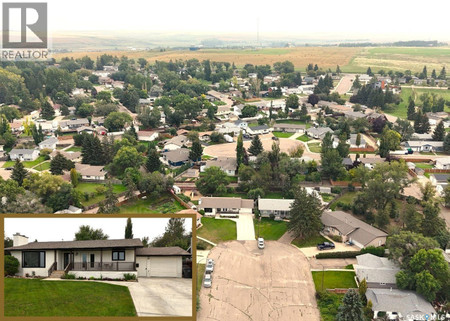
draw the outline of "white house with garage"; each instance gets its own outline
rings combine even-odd
[[[39,156],[39,150],[37,149],[12,149],[9,154],[10,159],[14,161],[15,160],[17,159],[21,161],[32,161],[36,160]]]
[[[156,140],[159,136],[159,133],[155,131],[138,131],[137,133],[139,142],[140,141],[152,141]]]
[[[240,214],[251,214],[254,207],[254,201],[250,200],[232,197],[202,197],[199,201],[197,208],[199,210],[203,210],[205,216],[213,216],[217,215],[225,217],[236,217]]]
[[[157,247],[145,248],[140,239],[89,240],[76,241],[28,242],[28,237],[16,233],[13,237],[13,246],[5,249],[19,261],[19,267],[18,276],[34,276],[58,278],[65,274],[73,274],[77,277],[91,277],[124,278],[124,273],[133,274],[139,277],[167,277],[182,278],[182,271],[183,257],[191,257],[190,253],[178,247]]]
[[[39,143],[39,148],[40,150],[45,149],[55,150],[58,142],[58,140],[57,138],[52,136],[52,137],[49,138]]]

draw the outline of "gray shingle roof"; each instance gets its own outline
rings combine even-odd
[[[166,159],[169,161],[176,163],[182,161],[186,161],[190,158],[189,157],[190,150],[185,148],[181,148],[176,150],[164,152],[163,155],[165,155]]]
[[[12,149],[9,154],[11,155],[16,154],[31,155],[33,154],[35,150],[33,149]]]
[[[73,241],[65,241],[43,242],[32,242],[24,245],[13,247],[6,248],[5,250],[33,250],[56,249],[79,249],[102,248],[111,248],[142,247],[143,245],[140,239],[136,238],[137,239],[125,239],[103,240],[95,240]]]
[[[392,261],[387,258],[383,258],[367,253],[366,254],[360,255],[356,257],[358,263],[353,265],[359,280],[365,279],[368,283],[375,283],[396,284],[396,275],[401,269]]]
[[[198,205],[198,209],[211,208],[253,208],[254,204],[253,200],[248,200],[239,198],[229,197],[202,197]]]
[[[188,252],[179,247],[149,247],[147,248],[138,248],[136,251],[136,255],[139,256],[189,256],[192,254]]]
[[[214,166],[219,167],[224,170],[235,171],[237,168],[237,162],[236,158],[222,157],[217,158],[217,160],[212,160],[207,162],[204,168],[208,168]]]

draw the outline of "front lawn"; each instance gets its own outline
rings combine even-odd
[[[426,169],[430,169],[434,168],[434,165],[433,165],[426,163],[415,163],[415,165],[417,168]]]
[[[314,153],[321,153],[321,143],[308,143],[309,150]]]
[[[31,168],[45,161],[45,158],[43,156],[39,156],[36,160],[32,161],[24,161],[23,164],[25,168]]]
[[[107,316],[136,316],[135,308],[131,297],[128,288],[124,286],[95,282],[75,281],[44,281],[37,279],[13,279],[7,278],[5,281],[5,316]]]
[[[259,231],[259,236],[267,240],[277,240],[287,231],[287,227],[288,223],[284,221],[276,221],[272,219],[268,218],[261,218],[261,223],[258,219],[254,219],[254,226],[257,237]]]
[[[297,140],[299,140],[303,142],[307,142],[311,140],[305,133],[304,135],[297,137]]]
[[[357,192],[346,192],[333,203],[330,207],[334,212],[338,206],[338,204],[339,202],[350,205],[354,202],[353,201],[357,194]]]
[[[219,219],[203,217],[202,222],[203,226],[197,230],[197,235],[210,241],[217,244],[217,243],[232,240],[236,240],[237,237],[236,224],[234,221],[226,219]]]
[[[81,146],[73,146],[65,150],[67,152],[81,152],[82,148]]]
[[[300,239],[298,238],[293,240],[292,243],[294,245],[300,248],[315,247],[319,244],[325,242],[326,242],[330,241],[318,233],[317,235],[310,237],[306,239]]]
[[[39,171],[49,170],[50,168],[50,162],[48,161],[49,162],[44,162],[40,164],[33,168],[36,170]]]
[[[292,136],[293,134],[294,133],[282,132],[272,132],[272,133],[275,137],[282,138],[288,138]]]
[[[307,129],[311,127],[311,124],[304,121],[292,119],[284,119],[280,120],[277,120],[276,123],[294,124],[305,125]]]
[[[357,287],[354,277],[355,277],[355,271],[347,271],[312,271],[312,274],[316,290],[317,291],[321,291],[327,289],[344,288],[342,289],[353,288]],[[323,290],[322,287],[322,277],[323,279]]]
[[[152,198],[131,200],[126,203],[120,207],[120,213],[135,213],[140,214],[149,213],[153,214],[166,213],[175,213],[181,210],[185,209],[180,203],[167,194],[161,197],[156,199]]]
[[[205,264],[197,264],[197,278],[196,297],[196,306],[197,312],[200,308],[200,303],[199,296],[199,292],[202,286],[204,273],[205,271]]]
[[[105,195],[102,193],[103,194],[98,194],[97,195],[96,190],[99,186],[103,186],[107,187],[103,184],[99,183],[85,182],[81,182],[83,183],[79,183],[75,189],[79,191],[83,194],[82,202],[83,206],[89,206],[93,204],[97,204],[105,199]],[[126,187],[124,185],[118,184],[114,184],[113,186],[113,190],[114,194],[119,194],[126,191]],[[87,201],[84,197],[85,193],[90,194],[90,196],[88,200]]]

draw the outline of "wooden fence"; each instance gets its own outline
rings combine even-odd
[[[428,168],[423,170],[427,173],[450,173],[450,169],[438,169],[432,168]]]
[[[350,148],[349,151],[352,152],[364,153],[365,152],[375,152],[375,149],[371,146],[364,148]]]

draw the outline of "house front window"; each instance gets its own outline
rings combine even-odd
[[[25,268],[45,268],[45,251],[26,251],[22,252],[22,267]]]
[[[112,261],[124,261],[125,259],[125,251],[112,251]]]

